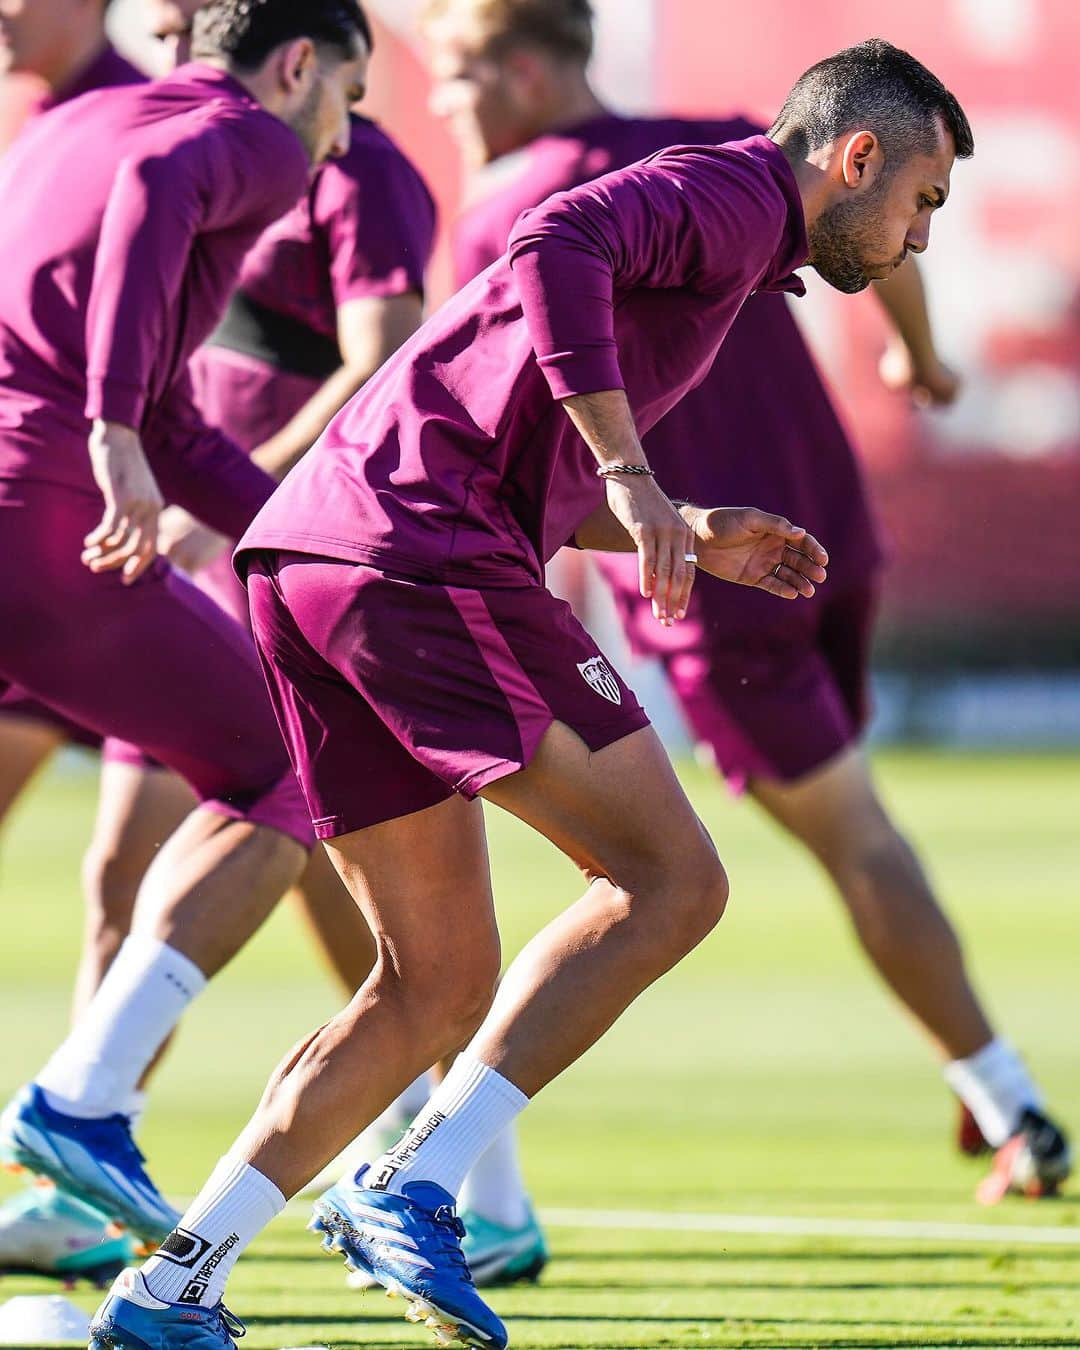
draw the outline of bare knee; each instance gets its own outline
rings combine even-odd
[[[705,829],[699,825],[690,839],[673,846],[661,841],[640,841],[638,847],[611,878],[619,887],[630,919],[639,921],[647,932],[649,944],[666,946],[673,960],[678,960],[697,945],[713,930],[724,914],[729,896],[729,884],[726,872]]]
[[[430,1045],[432,1062],[469,1041],[491,1007],[499,979],[501,953],[497,934],[493,928],[489,936],[469,944],[435,939],[428,950],[413,952],[387,949],[382,943],[370,984],[376,996],[396,1002],[416,1038]],[[353,1003],[366,1004],[363,989]]]

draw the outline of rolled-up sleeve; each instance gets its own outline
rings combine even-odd
[[[762,180],[730,157],[710,147],[677,147],[554,197],[520,217],[510,236],[509,255],[537,360],[555,399],[624,387],[615,334],[615,309],[620,297],[633,288],[686,289],[704,294],[748,292],[772,262],[783,230],[784,214]]]

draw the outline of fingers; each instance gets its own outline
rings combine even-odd
[[[696,564],[688,562],[685,566],[685,574],[683,584],[678,594],[673,597],[673,606],[674,618],[680,621],[686,617],[692,590],[696,577]]]
[[[150,527],[137,525],[124,518],[115,528],[106,529],[105,523],[85,538],[86,546],[81,556],[82,562],[95,574],[111,571],[120,570],[125,583],[133,582],[146,571],[156,556],[156,520]]]
[[[814,536],[803,530],[801,540],[797,545],[797,551],[808,558],[814,563],[823,568],[827,567],[829,560],[829,556],[827,552]]]
[[[638,543],[639,573],[639,589],[643,598],[650,598],[654,592],[654,576],[657,558],[656,541],[651,531],[643,530]]]
[[[820,584],[827,579],[827,572],[824,566],[816,562],[807,554],[788,545],[785,549],[781,560],[769,575],[758,582],[758,586],[786,599],[811,598],[816,592],[816,584]],[[817,550],[824,555],[819,545]]]
[[[666,626],[670,626],[685,617],[696,572],[695,565],[687,561],[687,555],[693,551],[694,537],[690,531],[676,530],[671,534],[666,533],[656,546],[656,560],[651,581],[653,616]]]
[[[797,573],[812,582],[819,584],[827,580],[827,571],[825,566],[817,562],[808,554],[788,546],[784,550],[781,562],[782,566]]]
[[[92,550],[114,536],[118,528],[127,522],[118,521],[114,511],[110,509],[106,513],[98,527],[84,538],[84,545],[87,551]]]
[[[786,579],[785,569],[781,566],[778,573],[770,573],[757,582],[757,587],[783,599],[794,600],[800,598],[800,591]]]

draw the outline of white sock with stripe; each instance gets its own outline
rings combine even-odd
[[[140,1270],[152,1296],[170,1303],[186,1303],[211,1308],[222,1298],[227,1279],[241,1253],[265,1226],[285,1208],[285,1197],[271,1181],[251,1166],[228,1155],[222,1159],[173,1232]]]
[[[52,1109],[81,1118],[103,1118],[137,1101],[137,1085],[165,1038],[175,1027],[191,1001],[206,987],[207,979],[196,965],[181,953],[147,934],[128,935],[96,993],[65,1040],[35,1079]]]
[[[529,1100],[518,1088],[485,1063],[462,1054],[398,1143],[371,1165],[369,1186],[401,1194],[405,1185],[421,1180],[435,1183],[456,1197],[468,1172],[502,1132],[507,1129]]]
[[[1042,1096],[1019,1054],[1004,1040],[996,1038],[972,1056],[946,1064],[944,1071],[946,1082],[968,1107],[987,1141],[995,1149],[1001,1147],[1015,1130],[1021,1114],[1027,1108],[1042,1109]]]

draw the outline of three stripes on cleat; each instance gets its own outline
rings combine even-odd
[[[387,1298],[394,1299],[401,1297],[409,1300],[404,1315],[406,1320],[414,1324],[423,1324],[432,1331],[440,1350],[445,1350],[457,1341],[467,1345],[473,1344],[455,1323],[444,1321],[430,1305],[412,1295],[394,1281],[384,1287]],[[345,1256],[345,1266],[352,1274],[362,1269],[348,1253],[344,1234],[328,1229],[322,1217],[314,1216],[307,1226],[308,1231],[323,1234],[321,1245],[323,1251],[330,1255],[342,1252]]]

